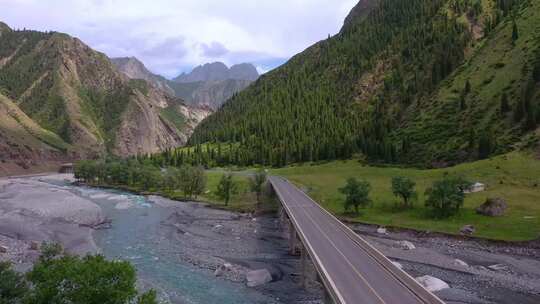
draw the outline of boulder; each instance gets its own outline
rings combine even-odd
[[[416,248],[414,244],[412,242],[408,241],[398,241],[397,243],[401,249],[402,248],[404,250],[414,250]]]
[[[470,235],[474,234],[475,230],[475,227],[472,225],[466,225],[461,228],[460,233],[463,235]]]
[[[36,251],[40,250],[40,243],[39,243],[36,241],[32,241],[30,244],[30,250],[32,250]]]
[[[247,284],[248,287],[255,287],[266,284],[272,281],[272,276],[270,272],[266,269],[258,269],[260,270],[255,270],[247,272],[246,276]]]
[[[380,227],[377,229],[377,233],[380,234],[387,234],[387,229],[382,227]]]
[[[456,266],[459,266],[468,267],[468,264],[465,262],[459,259],[455,259],[453,264]]]
[[[445,289],[449,288],[449,285],[445,282],[437,278],[428,275],[416,278],[417,281],[425,288],[429,291],[432,292],[436,292]]]
[[[224,275],[225,273],[226,272],[232,268],[232,264],[228,263],[225,263],[225,264],[218,266],[214,273],[215,276],[218,277]]]
[[[486,216],[496,217],[504,215],[508,207],[508,206],[505,200],[501,198],[488,198],[485,203],[478,207],[476,210],[477,213]]]
[[[496,265],[491,265],[487,267],[490,269],[496,271],[506,271],[508,270],[508,266],[507,266],[503,264],[494,264]]]
[[[0,245],[0,253],[7,253],[8,250],[9,249],[5,246]]]

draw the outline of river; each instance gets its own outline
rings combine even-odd
[[[99,252],[108,258],[126,260],[132,263],[137,270],[139,289],[153,288],[157,290],[162,301],[169,303],[219,304],[248,303],[289,303],[288,294],[296,293],[294,301],[299,297],[317,299],[302,291],[292,292],[298,289],[288,273],[293,273],[297,260],[286,255],[286,243],[280,236],[279,227],[273,217],[254,219],[248,216],[212,209],[199,204],[174,202],[160,197],[146,197],[120,191],[74,186],[67,180],[49,177],[38,177],[14,181],[4,186],[5,202],[14,204],[19,202],[17,195],[22,192],[32,192],[41,193],[34,199],[41,200],[40,206],[46,205],[42,199],[48,191],[53,193],[57,201],[66,197],[72,200],[77,199],[99,206],[104,216],[111,221],[110,226],[103,229],[92,230],[92,235]],[[214,276],[214,270],[224,262],[234,262],[245,269],[265,267],[273,270],[276,281],[256,288],[250,288],[233,273],[220,277]],[[53,231],[44,235],[59,235]],[[12,210],[6,207],[4,214]],[[63,231],[71,229],[63,227]]]

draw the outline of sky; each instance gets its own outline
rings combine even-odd
[[[63,32],[79,38],[96,50],[103,52],[110,57],[136,56],[153,72],[171,78],[183,72],[189,72],[194,67],[208,62],[221,61],[228,65],[246,62],[252,63],[263,73],[276,67],[314,43],[337,33],[340,29],[346,16],[359,0],[0,0],[0,19],[14,29],[26,29]]]

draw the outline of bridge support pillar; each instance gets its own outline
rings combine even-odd
[[[296,256],[298,253],[298,238],[294,225],[289,220],[289,253]]]
[[[305,249],[302,245],[301,252],[301,273],[300,277],[301,285],[303,288],[306,288],[307,274],[307,257],[307,253]]]
[[[326,289],[327,288],[324,288],[324,292],[323,303],[326,304],[335,304],[330,295]]]

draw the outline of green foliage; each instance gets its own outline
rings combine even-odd
[[[137,304],[156,304],[158,303],[157,298],[157,294],[155,290],[151,290],[138,297]]]
[[[79,89],[79,96],[83,102],[82,106],[85,113],[97,126],[99,133],[103,136],[106,141],[106,146],[109,150],[112,149],[116,139],[116,133],[120,124],[122,115],[127,108],[131,97],[133,94],[133,89],[129,86],[123,86],[111,91],[92,88],[85,88],[83,87]]]
[[[238,185],[236,181],[234,179],[232,174],[228,173],[223,175],[217,187],[217,194],[224,202],[226,206],[228,205],[232,196],[237,193],[238,189]]]
[[[11,264],[7,262],[0,262],[0,304],[18,304],[22,303],[22,299],[27,295],[28,291],[28,285],[24,279],[24,277],[20,274],[11,269]]]
[[[203,168],[199,166],[191,166],[185,165],[180,168],[179,173],[179,188],[183,191],[185,196],[189,198],[196,197],[202,194],[206,187],[207,179]]]
[[[514,19],[512,27],[512,43],[514,46],[516,42],[519,38],[519,32],[517,24]]]
[[[373,207],[363,210],[361,216],[355,217],[348,215],[347,220],[376,225],[398,227],[453,234],[459,234],[463,225],[472,224],[476,229],[475,236],[485,238],[510,241],[525,241],[536,240],[540,235],[540,218],[528,218],[540,213],[540,192],[538,186],[540,182],[540,162],[534,153],[514,152],[480,161],[470,162],[443,169],[419,169],[403,167],[375,166],[366,165],[355,160],[329,162],[320,164],[298,165],[272,170],[271,174],[283,176],[304,189],[309,189],[309,195],[329,211],[335,214],[343,214],[343,195],[338,191],[350,177],[360,177],[370,182],[372,186],[371,197],[373,201]],[[431,210],[425,207],[425,190],[435,182],[444,178],[447,173],[453,176],[464,176],[467,180],[484,183],[487,187],[485,192],[466,194],[463,206],[458,214],[447,220],[440,220],[431,216]],[[415,181],[418,194],[418,202],[423,202],[410,209],[406,209],[396,212],[394,205],[395,197],[390,188],[392,177],[403,176]],[[490,197],[504,198],[508,204],[508,209],[504,216],[495,218],[482,216],[476,213],[476,209]]]
[[[160,113],[162,117],[175,126],[177,130],[184,130],[186,126],[186,117],[184,117],[182,113],[176,108],[178,107],[174,105],[166,108],[162,109]]]
[[[49,243],[43,242],[41,245],[40,249],[41,253],[40,257],[40,261],[45,262],[49,262],[59,256],[63,253],[63,249],[61,245],[58,243]]]
[[[511,110],[510,107],[508,100],[508,97],[506,93],[503,93],[501,97],[501,101],[500,108],[501,113],[504,114],[510,111]]]
[[[349,211],[352,206],[357,214],[359,213],[359,207],[365,208],[372,202],[369,197],[369,193],[371,190],[371,186],[368,182],[364,181],[359,181],[355,178],[350,178],[344,187],[339,189],[340,192],[346,196],[344,204],[345,211]]]
[[[392,186],[392,191],[395,196],[401,198],[402,200],[403,207],[408,208],[412,208],[413,204],[412,200],[417,197],[417,193],[415,190],[416,183],[412,180],[406,177],[399,176],[397,177],[393,177],[391,182]]]
[[[31,303],[40,304],[58,303],[113,304],[127,304],[136,296],[135,284],[136,280],[135,271],[128,262],[108,261],[102,256],[89,256],[82,258],[71,256],[66,256],[56,259],[39,261],[28,275],[28,279],[32,284]]]
[[[453,177],[445,176],[442,180],[436,181],[433,183],[432,187],[426,190],[426,194],[427,198],[425,203],[427,207],[432,207],[434,216],[440,218],[446,218],[458,213],[464,202],[465,196],[464,191],[470,188],[471,183],[460,177]]]
[[[266,171],[261,169],[253,175],[250,179],[250,187],[252,192],[256,193],[257,201],[258,204],[262,203],[261,202],[261,197],[263,193],[264,187],[265,182],[266,183],[267,179],[267,175]]]
[[[493,112],[492,100],[506,89],[510,95],[523,79],[513,74],[502,81],[494,71],[485,71],[478,78],[475,74],[484,59],[484,53],[498,56],[505,53],[504,46],[511,43],[500,38],[510,34],[512,23],[509,15],[518,3],[529,16],[515,15],[521,36],[531,38],[535,33],[531,28],[538,5],[537,1],[498,1],[492,4],[485,1],[397,1],[381,0],[377,7],[365,14],[354,14],[338,35],[318,43],[292,59],[285,65],[263,76],[251,87],[235,96],[220,109],[197,127],[189,142],[194,148],[200,145],[233,145],[228,154],[218,160],[216,153],[198,149],[196,159],[211,167],[218,162],[243,166],[258,164],[279,167],[294,163],[315,162],[323,160],[346,159],[363,154],[372,162],[397,163],[431,166],[476,159],[478,153],[463,153],[470,128],[493,126],[494,146],[490,154],[506,151],[522,134],[508,134],[514,131],[510,120],[501,121]],[[519,39],[513,52],[522,53],[524,62],[538,46],[532,44],[522,45],[528,39]],[[510,61],[503,56],[504,61],[497,57],[498,69],[521,70],[525,63]],[[477,26],[485,28],[485,38],[478,38],[477,31],[470,31]],[[513,105],[514,96],[508,96]]]
[[[11,270],[11,264],[0,262],[0,304],[41,304],[64,303],[99,304],[130,304],[138,296],[135,288],[136,280],[135,270],[129,262],[115,261],[108,261],[101,255],[81,257],[68,255],[62,256],[62,247],[57,244],[43,244],[41,248],[42,254],[31,270],[24,276]],[[151,291],[138,297],[138,304],[157,304],[155,291]]]

